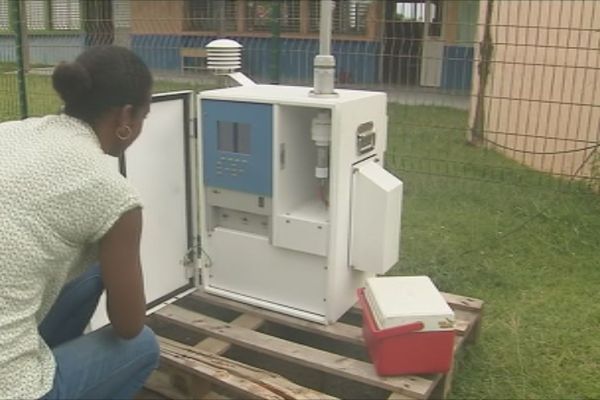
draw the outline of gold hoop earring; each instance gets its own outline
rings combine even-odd
[[[116,135],[121,141],[126,141],[126,140],[130,139],[133,134],[133,133],[132,129],[128,126],[124,125],[117,128]],[[123,130],[126,130],[126,134],[124,136],[122,133]]]

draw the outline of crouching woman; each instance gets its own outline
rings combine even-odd
[[[124,399],[134,397],[157,364],[160,350],[153,332],[144,326],[145,300],[139,250],[142,227],[142,211],[139,197],[126,179],[119,174],[114,157],[121,155],[138,137],[150,104],[152,80],[149,70],[134,53],[120,46],[91,47],[73,62],[57,65],[52,78],[54,87],[65,103],[62,114],[0,123],[0,398]],[[106,289],[107,311],[111,324],[99,330],[84,334],[101,295]]]

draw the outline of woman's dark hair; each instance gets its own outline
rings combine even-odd
[[[61,63],[55,69],[52,77],[53,86],[65,103],[65,113],[88,122],[92,122],[110,108],[130,104],[134,106],[141,106],[147,103],[152,85],[152,77],[150,71],[141,59],[134,53],[126,48],[115,46],[101,46],[90,48],[77,57],[73,63]]]

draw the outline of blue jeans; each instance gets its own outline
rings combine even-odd
[[[52,350],[56,363],[56,369],[53,387],[42,399],[130,399],[139,391],[150,374],[157,367],[159,356],[159,349],[154,333],[146,326],[137,337],[127,340],[119,338],[110,325],[85,335],[83,333],[93,314],[103,290],[99,265],[94,265],[81,275],[70,282],[63,288],[57,300],[39,327],[39,333]]]

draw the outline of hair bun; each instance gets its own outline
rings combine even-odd
[[[79,62],[65,63],[63,62],[56,67],[52,76],[53,86],[65,103],[71,104],[80,100],[89,92],[92,86],[92,81],[90,75],[86,69]]]

